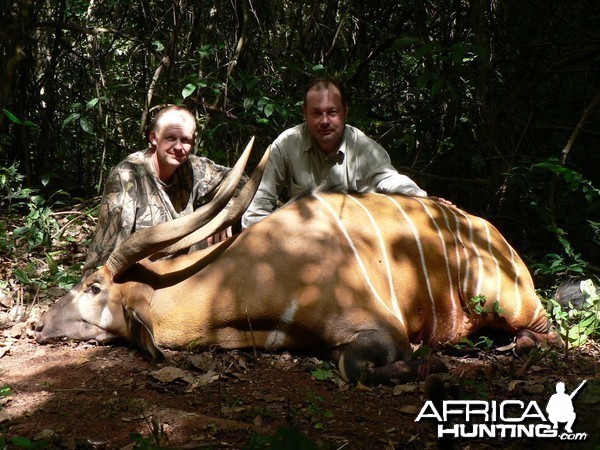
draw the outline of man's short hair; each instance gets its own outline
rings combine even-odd
[[[306,107],[308,93],[312,90],[317,90],[329,88],[331,86],[335,87],[340,93],[340,97],[341,101],[345,108],[348,108],[348,102],[345,90],[343,86],[336,80],[332,78],[316,78],[309,83],[306,87],[304,93],[303,107]]]
[[[150,130],[157,131],[158,127],[163,116],[167,113],[172,111],[176,111],[188,116],[192,121],[194,123],[194,127],[196,127],[196,119],[192,113],[186,108],[182,106],[176,105],[171,105],[161,108],[154,118],[151,126]]]

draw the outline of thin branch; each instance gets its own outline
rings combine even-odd
[[[598,92],[590,104],[584,111],[580,119],[572,133],[567,143],[561,152],[560,162],[564,166],[567,158],[576,140],[582,131],[587,120],[600,103],[600,92]],[[555,212],[556,210],[556,191],[559,178],[559,174],[555,172],[552,182],[549,187],[548,192],[548,199],[550,218],[550,222],[554,228],[558,228],[558,223]]]
[[[164,67],[169,67],[171,63],[171,59],[168,55],[164,55],[159,65],[156,69],[148,90],[145,106],[142,115],[140,123],[139,134],[142,140],[144,140],[144,131],[147,117],[152,100],[154,89],[157,82]]]
[[[600,105],[600,91],[599,91],[588,107],[584,111],[581,117],[569,139],[567,143],[563,149],[561,153],[561,162],[563,166],[572,148],[574,143],[583,129],[586,122],[592,114],[596,108]]]
[[[530,128],[531,123],[533,118],[533,113],[534,112],[530,111],[529,116],[527,122],[520,135],[517,143],[514,147],[506,170],[506,174],[503,182],[497,192],[499,196],[497,207],[499,210],[503,205],[505,196],[507,192],[508,186],[508,182],[511,175],[511,170],[513,169],[515,161],[521,147],[523,141],[526,135]]]
[[[323,59],[327,59],[329,56],[334,50],[335,45],[339,36],[346,19],[347,18],[349,9],[348,8],[344,14],[338,25],[336,32],[333,38],[329,49],[326,53]]]
[[[241,54],[243,50],[245,45],[248,28],[248,10],[245,2],[242,2],[242,18],[240,35],[237,43],[233,57],[228,64],[227,77],[225,81],[225,85],[223,103],[223,109],[227,111],[228,89],[229,79],[235,66],[237,65]]]
[[[254,332],[252,326],[250,318],[247,309],[246,310],[246,316],[249,327],[250,332],[251,334],[253,345],[253,352],[255,360],[257,360],[258,359],[257,350]]]
[[[34,28],[41,28],[48,27],[79,32],[79,33],[96,36],[102,33],[108,33],[122,36],[123,37],[129,37],[118,31],[113,29],[102,27],[87,27],[71,23],[55,21],[43,21],[37,22],[34,26]]]

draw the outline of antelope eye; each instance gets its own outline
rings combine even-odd
[[[101,287],[96,283],[95,283],[88,287],[88,292],[90,292],[95,295],[98,295],[101,291]]]

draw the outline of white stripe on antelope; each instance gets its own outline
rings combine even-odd
[[[549,332],[549,324],[524,263],[497,230],[486,221],[431,199],[377,194],[313,193],[293,202],[252,227],[222,243],[201,251],[168,259],[155,258],[198,241],[238,219],[257,189],[266,157],[230,209],[219,212],[233,194],[246,162],[237,163],[227,186],[211,206],[180,223],[139,231],[115,251],[105,266],[81,282],[49,309],[38,328],[40,344],[63,338],[108,342],[115,338],[131,340],[155,358],[163,356],[161,348],[184,348],[189,344],[227,348],[255,347],[331,351],[340,358],[340,370],[349,379],[376,382],[413,377],[421,370],[430,370],[429,362],[410,362],[411,344],[423,343],[432,346],[456,342],[487,327],[502,330],[517,336],[517,348],[543,343],[561,344],[557,335]],[[472,305],[472,298],[481,299],[478,312]]]

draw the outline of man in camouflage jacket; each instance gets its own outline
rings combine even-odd
[[[193,115],[187,109],[177,106],[169,106],[158,112],[149,136],[151,147],[145,151],[139,151],[130,155],[114,167],[106,181],[97,225],[83,270],[84,278],[99,266],[104,264],[115,247],[128,236],[136,231],[189,214],[213,197],[230,168],[218,165],[209,159],[190,154],[195,142],[196,121]],[[227,230],[226,235],[231,235],[231,230]]]

